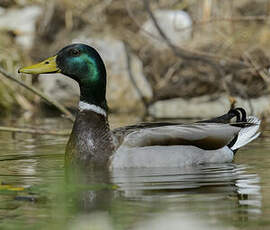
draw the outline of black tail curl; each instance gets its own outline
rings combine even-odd
[[[225,114],[221,116],[207,120],[200,121],[197,123],[222,123],[227,124],[225,123],[230,123],[232,118],[236,117],[236,122],[247,122],[247,114],[245,110],[243,108],[239,107],[237,108],[231,109]]]

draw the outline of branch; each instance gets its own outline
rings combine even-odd
[[[65,114],[68,119],[72,121],[74,121],[74,116],[62,105],[58,102],[52,99],[51,99],[46,95],[42,92],[35,88],[26,84],[22,81],[17,79],[14,77],[9,73],[7,71],[0,67],[0,72],[3,76],[12,81],[16,83],[30,91],[36,95],[37,95],[43,99],[48,103],[54,106],[55,107],[64,114]]]
[[[128,74],[131,82],[139,96],[139,97],[141,100],[144,106],[146,111],[147,111],[148,104],[147,99],[146,99],[136,83],[135,79],[134,78],[133,74],[131,70],[131,64],[130,51],[128,46],[124,41],[125,54],[126,52],[127,66]]]
[[[0,126],[0,131],[8,132],[25,133],[33,134],[46,135],[64,136],[68,136],[70,134],[70,130],[56,131],[51,131],[40,129],[21,128],[13,127],[12,127]]]
[[[215,54],[211,53],[207,53],[202,51],[196,51],[186,49],[182,47],[180,48],[186,52],[191,52],[194,54],[204,56],[213,59],[224,60],[234,66],[234,65],[238,66],[242,68],[248,68],[249,66],[244,62],[233,58]],[[141,23],[137,21],[135,16],[130,8],[130,6],[126,0],[126,9],[129,16],[132,19],[136,26],[146,34],[152,38],[158,41],[161,41],[161,38],[149,32],[141,27]],[[257,20],[261,19],[261,17],[257,18],[251,17],[253,18],[249,18],[243,17],[245,18],[240,18],[230,19],[233,21],[238,21]],[[192,24],[192,27],[198,26],[202,26],[205,24],[215,22],[212,18],[211,20],[203,22],[196,22]],[[183,31],[187,30],[191,28],[191,26],[186,26],[188,27],[181,28],[177,28],[177,31]],[[229,19],[225,18],[221,18],[216,20],[220,21],[226,21]]]
[[[217,18],[213,18],[209,20],[203,21],[194,21],[192,27],[195,27],[204,26],[208,24],[222,22],[237,22],[254,21],[266,21],[270,19],[270,17],[268,16],[244,16],[240,17],[229,17]],[[190,27],[189,25],[188,27],[182,28],[177,29],[177,31],[183,31],[191,28]]]
[[[210,58],[204,55],[200,55],[197,53],[191,52],[183,49],[174,45],[164,32],[159,25],[157,20],[154,15],[150,7],[149,2],[148,0],[144,0],[144,6],[151,19],[153,23],[160,35],[163,39],[169,48],[170,47],[174,54],[180,58],[192,61],[201,61],[206,63],[211,66],[220,77],[224,77],[225,75],[219,64],[215,61],[212,60],[212,58]]]

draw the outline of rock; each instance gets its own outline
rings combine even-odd
[[[93,38],[78,38],[73,40],[73,42],[80,42],[88,44],[96,48],[104,60],[107,70],[107,94],[108,104],[111,109],[123,112],[134,111],[142,111],[142,104],[140,98],[130,80],[127,67],[127,63],[125,50],[123,42],[112,38],[97,39]],[[79,90],[74,81],[66,78],[55,78],[43,76],[40,79],[40,85],[46,94],[51,95],[57,100],[66,105],[70,106],[69,100],[72,99],[70,104],[76,105],[79,95]],[[143,75],[143,67],[141,61],[136,56],[132,55],[131,58],[131,70],[134,76],[135,81],[145,98],[152,98],[152,91],[151,87]]]
[[[177,10],[154,10],[154,15],[160,27],[167,36],[171,41],[174,45],[180,45],[184,42],[190,39],[192,34],[192,21],[190,16],[185,11]],[[164,43],[163,39],[159,34],[151,19],[149,19],[144,23],[140,32],[147,37],[150,41],[156,48],[161,49],[167,48],[166,44]],[[161,39],[159,40],[155,38]]]
[[[56,74],[53,76],[50,74],[45,74],[39,77],[39,86],[42,90],[43,92],[59,102],[69,108],[75,109],[77,106],[79,99],[80,92],[79,89],[77,82],[76,82],[68,77],[65,76],[60,74]]]
[[[5,10],[4,8],[0,7],[0,16],[4,14]]]
[[[35,25],[36,21],[41,14],[42,10],[41,7],[35,6],[28,6],[21,9],[7,9],[3,12],[0,15],[0,29],[10,30],[15,32],[14,33],[18,36],[16,36],[16,42],[17,42],[25,48],[29,48],[31,47],[33,42],[35,29]]]
[[[188,99],[177,98],[168,100],[158,101],[152,104],[149,108],[149,114],[156,118],[209,118],[221,115],[227,112],[230,108],[230,104],[227,96],[223,94],[218,97],[217,99],[213,100],[209,96],[205,96]],[[242,107],[246,109],[248,114],[254,114],[258,115],[265,111],[269,108],[270,104],[270,96],[261,96],[260,98],[247,100],[241,98],[235,97],[237,102],[237,106]]]

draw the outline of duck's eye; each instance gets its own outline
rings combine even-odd
[[[71,52],[72,55],[74,56],[78,56],[80,53],[80,51],[76,49],[72,49]]]

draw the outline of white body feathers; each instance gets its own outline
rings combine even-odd
[[[233,151],[226,146],[220,149],[214,150],[203,150],[197,147],[193,146],[160,146],[138,147],[129,148],[122,145],[112,157],[111,166],[113,168],[123,168],[156,167],[181,167],[187,165],[209,163],[220,163],[231,162],[234,156]]]

